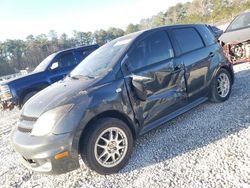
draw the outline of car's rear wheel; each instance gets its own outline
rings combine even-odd
[[[133,137],[130,128],[122,121],[117,119],[111,118],[105,118],[97,121],[92,125],[88,128],[87,133],[82,137],[84,137],[81,142],[81,155],[83,160],[88,167],[97,172],[101,174],[110,174],[118,172],[121,168],[125,166],[129,159],[132,152],[133,146]]]
[[[214,102],[221,102],[226,101],[229,97],[231,93],[232,83],[232,78],[230,74],[227,70],[222,68],[222,69],[219,70],[215,78],[212,83],[211,92],[210,100]]]

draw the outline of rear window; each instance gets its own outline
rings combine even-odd
[[[87,49],[83,49],[79,50],[80,58],[81,61],[84,59],[96,49],[94,48],[91,48]]]
[[[173,30],[173,34],[175,37],[176,41],[177,41],[182,52],[183,53],[191,52],[191,51],[199,49],[203,47],[204,47],[203,41],[202,40],[200,36],[197,31],[193,28],[181,28],[179,29],[175,29]]]
[[[214,44],[217,42],[215,37],[211,30],[208,29],[210,28],[203,26],[205,27],[200,27],[199,30],[201,34],[202,32],[202,36],[207,46]]]
[[[57,57],[57,60],[59,64],[59,67],[68,67],[76,64],[75,58],[72,52],[68,52],[70,53],[66,53],[61,55]]]

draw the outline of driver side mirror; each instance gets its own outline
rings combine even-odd
[[[59,63],[58,62],[54,62],[54,64],[53,62],[50,68],[52,70],[54,70],[58,68],[59,67]]]

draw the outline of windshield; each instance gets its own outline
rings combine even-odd
[[[242,14],[235,18],[229,26],[226,31],[231,31],[244,28],[249,27],[250,27],[250,12]]]
[[[119,39],[114,40],[104,45],[92,53],[86,58],[70,73],[70,77],[76,77],[80,76],[87,77],[92,77],[94,78],[112,71],[113,68],[117,60],[120,58],[121,54],[130,42],[132,39],[132,37],[127,36]]]
[[[46,58],[35,68],[33,72],[38,72],[45,71],[52,60],[54,58],[55,54],[52,54],[50,55]]]

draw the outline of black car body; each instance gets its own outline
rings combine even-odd
[[[3,107],[11,109],[15,105],[19,107],[23,106],[24,103],[35,94],[53,83],[58,81],[62,79],[70,72],[85,58],[91,53],[99,47],[99,45],[92,45],[88,46],[85,46],[74,48],[69,49],[57,52],[50,55],[39,64],[32,73],[13,79],[5,81],[0,83],[0,103],[2,103]]]
[[[223,34],[219,39],[221,44],[223,47],[226,55],[232,64],[242,63],[245,62],[249,62],[250,60],[250,10],[248,10],[238,15],[230,24],[226,30]]]
[[[214,37],[205,25],[179,25],[177,26],[167,26],[131,34],[112,41],[101,47],[89,56],[71,72],[69,77],[43,90],[28,101],[23,107],[18,126],[14,128],[11,138],[15,150],[19,153],[23,164],[27,167],[36,171],[48,173],[63,173],[79,167],[79,153],[90,168],[102,174],[115,173],[125,165],[132,151],[134,139],[202,103],[209,99],[218,102],[225,101],[229,97],[234,77],[232,66],[224,55],[223,50]]]
[[[211,25],[206,25],[211,32],[212,32],[216,39],[220,39],[218,38],[223,34],[223,30],[222,30],[215,26]]]

